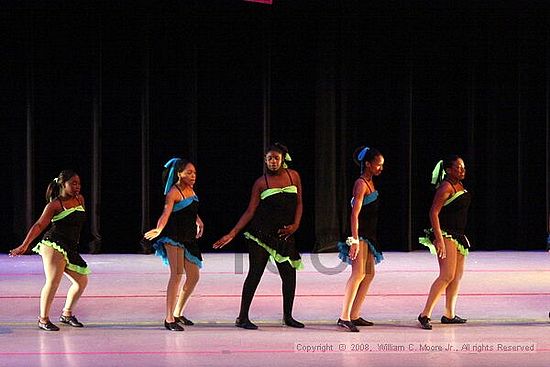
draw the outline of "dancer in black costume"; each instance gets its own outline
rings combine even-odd
[[[78,245],[82,225],[86,219],[84,198],[80,193],[81,185],[79,176],[73,170],[63,170],[48,186],[46,193],[46,199],[48,203],[45,207],[42,214],[29,230],[22,244],[18,247],[10,251],[10,256],[16,256],[24,254],[30,245],[46,228],[51,223],[49,230],[43,235],[43,239],[34,247],[33,251],[39,253],[42,257],[46,281],[41,291],[40,302],[40,313],[38,323],[39,328],[46,331],[59,331],[58,327],[49,320],[49,313],[53,300],[64,273],[72,283],[67,293],[66,300],[59,322],[75,327],[83,326],[72,313],[75,306],[87,285],[89,270],[87,264],[78,252]]]
[[[374,185],[373,177],[381,174],[384,163],[384,157],[377,149],[364,146],[358,148],[354,154],[354,160],[361,168],[361,175],[354,183],[350,220],[351,235],[344,244],[339,242],[338,246],[340,251],[339,256],[342,261],[346,262],[352,266],[352,271],[346,285],[341,315],[336,324],[352,332],[359,332],[358,326],[372,326],[373,323],[360,317],[361,308],[375,273],[374,265],[379,263],[383,258],[377,238],[378,204],[379,204],[378,193]]]
[[[198,198],[193,189],[196,178],[196,169],[192,163],[179,158],[173,158],[166,163],[163,173],[163,180],[165,184],[164,194],[166,195],[164,210],[157,223],[156,228],[146,232],[144,236],[147,240],[151,240],[163,233],[162,237],[155,242],[156,255],[161,257],[165,265],[170,265],[170,277],[167,287],[165,328],[172,331],[184,331],[183,325],[193,325],[194,323],[183,316],[183,311],[199,279],[199,270],[202,266],[202,258],[197,239],[201,237],[203,232],[203,223],[198,214]],[[184,271],[186,275],[186,279],[181,289],[179,287]]]
[[[298,172],[287,168],[285,162],[290,160],[287,148],[279,143],[275,143],[267,149],[265,157],[266,173],[258,178],[254,183],[248,207],[232,230],[212,245],[216,248],[221,248],[233,239],[248,224],[247,230],[243,235],[248,239],[249,257],[250,268],[243,286],[239,317],[236,319],[235,326],[247,329],[259,328],[249,320],[249,309],[256,290],[270,257],[275,260],[282,282],[284,323],[288,326],[302,329],[305,325],[297,321],[292,317],[292,313],[296,283],[296,269],[303,268],[301,258],[296,248],[293,234],[299,227],[303,210],[301,181]]]
[[[425,307],[418,317],[421,327],[427,330],[432,330],[431,317],[433,309],[441,294],[445,291],[446,297],[445,311],[441,319],[441,324],[461,324],[467,321],[455,314],[456,305],[460,284],[464,270],[465,257],[469,254],[470,243],[464,233],[467,221],[467,214],[471,199],[470,193],[465,190],[461,181],[465,178],[466,169],[464,162],[459,156],[453,155],[439,162],[433,171],[432,182],[437,188],[429,214],[432,228],[426,231],[427,236],[419,238],[419,242],[428,247],[433,255],[437,255],[440,269],[440,274],[431,287]]]

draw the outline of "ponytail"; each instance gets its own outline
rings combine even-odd
[[[75,171],[71,170],[62,170],[57,177],[50,181],[46,191],[45,197],[47,202],[50,202],[56,199],[60,195],[62,186],[73,177],[79,175]]]
[[[58,182],[58,177],[57,177],[50,181],[50,182],[47,188],[45,196],[47,202],[50,202],[60,195],[60,192],[61,186]]]
[[[431,184],[432,184],[438,187],[444,179],[446,175],[446,169],[451,168],[453,164],[456,160],[462,158],[457,155],[450,155],[444,159],[439,161],[434,168],[432,172]]]

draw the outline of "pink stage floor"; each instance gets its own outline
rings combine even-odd
[[[440,325],[442,299],[434,311],[434,329],[430,331],[419,329],[416,319],[424,304],[429,287],[437,273],[436,259],[426,252],[398,253],[385,253],[386,260],[377,267],[377,274],[365,303],[363,316],[375,322],[375,326],[361,329],[361,333],[350,333],[338,329],[335,322],[339,315],[344,286],[351,268],[342,268],[335,254],[304,254],[305,270],[299,272],[294,317],[306,324],[306,329],[293,329],[281,325],[282,303],[279,278],[271,265],[266,272],[251,308],[251,319],[261,327],[257,331],[244,330],[232,326],[239,307],[241,287],[247,270],[247,255],[206,253],[200,282],[185,314],[197,324],[180,333],[164,330],[164,297],[168,271],[154,255],[85,255],[92,270],[89,286],[76,311],[76,316],[87,326],[80,330],[58,323],[60,332],[43,332],[36,327],[39,294],[43,281],[40,256],[34,255],[12,259],[0,254],[0,366],[72,366],[242,366],[499,366],[550,366],[550,255],[545,252],[473,252],[468,258],[457,314],[470,320],[464,325]],[[65,279],[53,306],[51,318],[55,322],[61,310],[68,283]]]

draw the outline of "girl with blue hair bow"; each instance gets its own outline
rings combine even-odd
[[[346,285],[341,315],[336,324],[350,332],[359,332],[358,326],[372,326],[373,323],[360,317],[361,308],[375,273],[373,266],[383,260],[377,241],[378,199],[378,192],[375,188],[373,177],[381,174],[384,163],[384,157],[377,149],[364,146],[357,148],[354,154],[354,161],[361,167],[361,176],[354,182],[350,219],[351,235],[345,243],[339,243],[340,259],[352,266],[352,271]]]
[[[197,239],[203,235],[203,223],[198,214],[198,198],[193,189],[196,178],[196,169],[192,163],[179,158],[173,158],[166,163],[163,173],[164,191],[166,198],[163,212],[158,220],[156,228],[146,232],[144,236],[147,240],[151,240],[163,234],[154,244],[156,255],[161,257],[165,265],[170,265],[170,277],[167,287],[165,328],[172,331],[184,331],[183,325],[193,325],[193,322],[183,316],[183,311],[191,294],[199,280],[199,270],[202,266],[202,258]],[[186,279],[181,289],[180,284],[184,271],[186,275]]]

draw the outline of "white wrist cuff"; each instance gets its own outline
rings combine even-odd
[[[352,237],[348,237],[346,240],[346,244],[349,246],[351,246],[355,244],[357,245],[359,244],[359,240]]]

